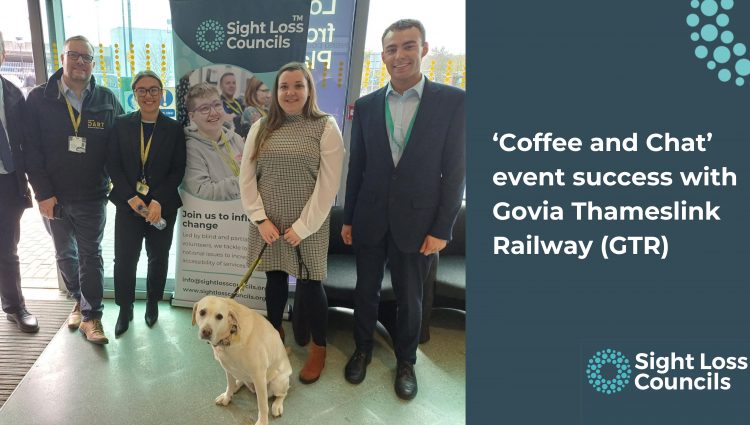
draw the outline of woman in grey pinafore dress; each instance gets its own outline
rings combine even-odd
[[[327,315],[327,301],[321,282],[326,276],[330,210],[338,190],[343,166],[344,148],[341,134],[334,119],[320,111],[316,102],[315,87],[310,73],[303,63],[290,63],[281,68],[277,74],[268,116],[258,121],[251,127],[244,149],[239,179],[243,207],[250,220],[248,262],[253,261],[266,243],[259,270],[267,272],[266,305],[269,320],[283,337],[282,318],[288,295],[288,275],[297,277],[297,294],[295,298],[295,314],[301,314],[312,336],[307,360],[298,378],[304,383],[314,383],[319,377],[325,362]]]

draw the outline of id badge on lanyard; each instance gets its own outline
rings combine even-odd
[[[145,176],[145,167],[148,157],[150,150],[152,140],[155,129],[155,124],[149,137],[147,144],[144,145],[144,133],[143,124],[141,121],[140,132],[140,148],[141,170],[141,175],[138,181],[136,181],[136,191],[140,194],[144,196],[148,194],[150,188],[147,183],[147,180]]]
[[[69,152],[84,154],[86,153],[86,138],[78,136],[78,131],[81,122],[83,110],[79,113],[77,118],[76,118],[71,105],[68,99],[63,92],[61,85],[58,85],[60,92],[66,103],[74,133],[74,135],[68,137],[69,146],[68,147]]]
[[[68,136],[69,148],[69,152],[84,154],[86,153],[86,138],[77,136]]]
[[[150,187],[146,184],[145,179],[141,179],[136,182],[136,191],[140,194],[144,196],[148,194]]]

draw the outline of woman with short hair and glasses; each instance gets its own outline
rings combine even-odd
[[[240,195],[238,180],[239,170],[244,143],[243,138],[231,130],[226,129],[223,125],[225,111],[219,93],[214,85],[207,83],[200,83],[190,88],[186,96],[186,104],[191,125],[184,128],[187,144],[187,166],[183,186],[187,192],[202,199],[217,201],[238,199]]]
[[[152,71],[142,71],[135,75],[131,86],[140,110],[117,117],[110,140],[107,166],[113,186],[109,199],[117,208],[115,223],[115,264],[114,268],[115,300],[120,309],[114,335],[118,336],[127,331],[133,315],[137,266],[144,238],[148,257],[146,323],[151,328],[158,319],[158,301],[162,299],[167,275],[169,254],[177,212],[182,203],[178,190],[185,171],[186,157],[185,138],[182,125],[160,113],[163,85],[158,76]]]
[[[240,180],[243,208],[252,222],[249,235],[249,257],[252,261],[267,244],[258,269],[267,273],[266,304],[269,320],[283,337],[282,318],[288,295],[288,275],[296,275],[295,320],[305,324],[296,328],[312,335],[306,362],[299,374],[300,381],[307,384],[315,382],[324,368],[326,352],[327,300],[321,282],[326,277],[330,211],[338,191],[343,165],[344,147],[340,131],[334,118],[320,110],[317,104],[315,86],[310,72],[304,64],[293,62],[282,67],[276,76],[268,116],[259,120],[251,127],[242,161]],[[298,341],[307,341],[310,335],[295,335]]]

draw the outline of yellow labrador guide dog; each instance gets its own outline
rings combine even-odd
[[[274,418],[283,414],[283,403],[290,385],[289,379],[292,369],[284,346],[278,333],[264,317],[233,300],[214,296],[206,296],[193,305],[193,325],[199,325],[199,337],[212,345],[215,358],[226,372],[227,390],[215,399],[216,404],[226,406],[231,402],[233,394],[239,390],[243,384],[256,394],[259,413],[256,425],[268,425],[268,399],[271,394],[275,397],[270,410]]]

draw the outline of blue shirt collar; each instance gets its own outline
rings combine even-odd
[[[416,95],[420,100],[422,95],[425,83],[426,76],[422,75],[422,77],[419,82],[410,88],[404,91],[403,96],[407,96],[411,93],[416,93]],[[390,81],[389,81],[386,92],[386,98],[393,93],[399,94],[393,88]]]
[[[77,97],[74,91],[68,87],[65,83],[63,78],[61,77],[59,80],[62,88],[63,94],[70,99],[76,99]],[[88,85],[84,89],[81,94],[82,94],[80,101],[82,102],[83,100],[90,91],[90,86]]]

